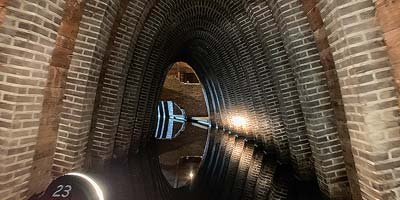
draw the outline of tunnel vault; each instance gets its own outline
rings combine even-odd
[[[399,3],[367,0],[363,1],[351,0],[340,2],[328,0],[234,0],[97,0],[11,1],[0,1],[0,105],[1,111],[0,120],[0,174],[0,193],[12,199],[24,199],[43,190],[52,178],[70,172],[100,166],[114,157],[124,157],[145,147],[151,137],[156,121],[155,111],[165,77],[172,62],[183,61],[193,67],[204,89],[209,116],[213,126],[228,131],[237,133],[245,139],[238,155],[260,157],[256,151],[245,152],[249,145],[246,141],[254,141],[277,153],[278,161],[292,165],[298,180],[317,180],[320,189],[328,198],[335,199],[355,199],[400,199],[398,149],[400,137],[399,133],[397,73],[396,51],[399,47],[394,45],[389,30],[398,30],[397,24],[388,22],[379,13],[392,9],[393,15],[398,14]],[[249,126],[239,129],[231,124],[232,115],[248,118]],[[245,188],[252,191],[257,186],[249,184]]]

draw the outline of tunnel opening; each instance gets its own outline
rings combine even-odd
[[[208,109],[205,102],[203,87],[194,70],[186,62],[176,62],[168,69],[164,79],[157,109],[157,126],[155,134],[161,170],[171,187],[175,188],[179,188],[190,185],[192,181],[197,174],[204,150],[207,138],[207,131],[209,124],[208,113]]]
[[[392,175],[399,171],[399,98],[398,29],[399,1],[351,0],[342,1],[322,0],[198,0],[89,0],[16,1],[4,0],[0,2],[0,183],[0,193],[7,199],[26,199],[35,194],[39,196],[53,180],[72,172],[87,173],[101,179],[109,199],[130,199],[133,195],[140,199],[186,199],[190,197],[204,199],[362,199],[400,199],[400,177]],[[163,92],[164,83],[173,80],[182,85],[194,86],[200,83],[206,109],[201,109],[204,115],[190,114],[200,109],[190,109],[190,105],[162,98],[175,92]],[[196,73],[183,72],[172,80],[166,75],[175,65],[189,65]],[[175,123],[160,118],[171,105]],[[195,119],[202,124],[193,127],[189,119]],[[203,134],[185,134],[195,129]],[[63,187],[64,195],[68,194],[70,187]],[[195,153],[180,153],[197,149]],[[60,195],[59,191],[49,191]]]
[[[163,83],[160,96],[158,101],[171,101],[177,104],[181,108],[183,109],[187,120],[192,120],[203,119],[203,121],[208,121],[208,108],[206,102],[206,98],[207,98],[204,94],[204,89],[196,73],[190,65],[184,62],[178,62],[172,63],[171,67],[166,69],[167,73],[163,79]]]

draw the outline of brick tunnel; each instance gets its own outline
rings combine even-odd
[[[70,172],[84,172],[94,167],[104,166],[112,160],[127,158],[145,151],[154,140],[153,135],[157,122],[156,111],[166,75],[174,62],[184,62],[192,67],[202,86],[210,127],[202,163],[191,190],[207,196],[200,199],[290,199],[290,182],[315,182],[322,199],[366,199],[400,200],[400,126],[399,122],[400,32],[400,1],[372,0],[88,0],[0,0],[0,200],[24,200],[44,191],[52,180]],[[146,166],[154,171],[153,180],[160,193],[147,199],[171,199],[180,193],[170,188],[159,172],[159,166],[142,154],[142,160],[150,160]],[[248,120],[247,127],[237,127],[231,123],[232,116],[242,116]],[[293,176],[288,176],[286,171],[293,171]]]

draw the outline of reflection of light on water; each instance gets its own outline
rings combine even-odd
[[[104,196],[102,191],[96,182],[92,179],[86,175],[79,173],[68,173],[67,175],[79,176],[80,177],[88,181],[94,188],[98,197],[98,200],[104,200]]]
[[[242,127],[246,125],[247,125],[247,119],[243,117],[239,116],[233,116],[231,119],[232,124],[235,126]]]

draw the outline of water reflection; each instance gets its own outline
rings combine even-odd
[[[164,139],[168,139],[170,140],[175,138],[184,131],[186,123],[187,122],[179,120],[167,118],[161,118],[158,122],[157,128],[155,134],[155,138],[160,140]]]
[[[120,200],[130,199],[145,200],[183,199],[200,200],[232,200],[249,200],[253,199],[260,200],[288,199],[301,200],[323,199],[315,182],[301,182],[296,179],[290,165],[285,165],[277,162],[273,152],[265,152],[264,147],[255,141],[224,130],[199,126],[195,126],[188,122],[179,122],[172,120],[172,126],[179,125],[185,127],[171,130],[183,130],[178,134],[173,131],[171,139],[157,139],[153,141],[137,155],[132,155],[129,160],[121,161],[115,161],[101,172],[95,172],[102,179],[107,190],[107,199]],[[167,118],[164,124],[171,124]],[[167,132],[172,129],[163,129]],[[160,135],[169,135],[164,133]]]
[[[160,101],[157,107],[157,117],[158,115],[157,125],[155,133],[155,138],[158,139],[168,139],[170,140],[176,137],[182,132],[183,132],[186,124],[186,118],[185,111],[181,108],[175,103],[171,101]]]
[[[312,181],[308,182],[301,182],[295,179],[293,170],[291,169],[290,165],[277,162],[273,151],[265,152],[264,147],[255,141],[237,135],[233,133],[211,128],[207,143],[207,150],[202,164],[196,179],[191,188],[195,192],[203,199],[211,199],[209,200],[223,199],[252,200],[250,199],[265,200],[285,199],[302,200],[323,199],[318,189],[316,182]]]
[[[202,160],[202,156],[204,152],[204,148],[206,144],[208,131],[200,126],[195,126],[191,124],[188,124],[183,121],[167,118],[161,118],[158,120],[166,123],[170,127],[165,129],[159,128],[156,137],[156,145],[158,150],[159,160],[162,172],[169,184],[174,188],[179,188],[190,185],[196,174],[199,169],[200,164]],[[173,135],[172,139],[166,139],[167,137],[159,137],[160,135],[165,136]]]

